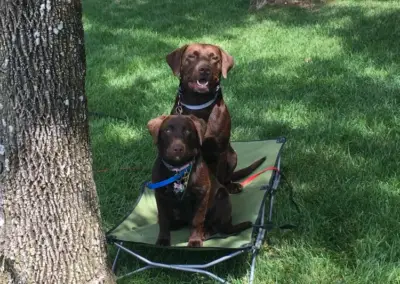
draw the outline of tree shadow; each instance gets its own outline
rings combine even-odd
[[[312,62],[304,62],[295,67],[295,76],[291,77],[287,74],[277,75],[266,75],[268,71],[280,65],[286,59],[259,59],[243,64],[231,75],[230,82],[241,81],[240,85],[231,83],[225,90],[231,112],[240,115],[232,115],[233,125],[238,128],[261,125],[256,129],[252,129],[251,134],[258,136],[263,131],[262,124],[268,121],[279,121],[281,126],[286,124],[281,133],[274,131],[260,137],[265,138],[269,135],[284,135],[296,131],[296,127],[289,127],[285,120],[292,118],[278,116],[290,111],[303,113],[311,118],[301,117],[298,125],[309,125],[315,119],[326,120],[329,127],[320,129],[323,133],[313,132],[317,134],[333,135],[345,139],[351,139],[351,135],[346,135],[340,132],[340,128],[332,132],[335,123],[345,118],[354,123],[354,128],[361,127],[376,127],[380,125],[390,130],[389,134],[382,133],[385,139],[395,139],[399,132],[396,120],[396,103],[400,98],[400,86],[393,76],[380,77],[379,74],[363,72],[349,64],[345,58],[338,56],[328,60],[324,59],[314,58]],[[266,68],[266,72],[252,72],[253,67]],[[259,103],[265,101],[265,106]],[[372,130],[365,129],[366,133]]]
[[[353,54],[359,54],[372,61],[375,65],[386,69],[395,68],[399,71],[400,63],[400,55],[398,51],[400,44],[400,28],[398,24],[400,21],[400,6],[397,11],[389,10],[377,11],[373,13],[361,9],[354,11],[350,14],[351,20],[347,25],[333,30],[331,34],[334,36],[340,36],[346,52]]]
[[[162,1],[136,1],[136,3],[123,0],[119,2],[113,1],[108,2],[105,7],[94,0],[84,0],[84,7],[85,14],[89,21],[96,25],[107,25],[107,27],[114,29],[133,29],[150,31],[163,36],[185,38],[189,40],[195,37],[208,36],[212,34],[216,34],[227,39],[233,36],[226,31],[237,26],[242,26],[246,24],[248,1],[238,1],[234,2],[225,0],[212,3],[208,3],[198,0],[194,0],[178,2],[172,0]]]
[[[289,27],[312,27],[323,33],[335,38],[339,38],[342,44],[344,52],[348,54],[357,54],[367,61],[371,61],[377,66],[384,68],[399,68],[400,56],[398,49],[400,42],[400,29],[397,23],[400,22],[400,6],[396,9],[392,7],[389,9],[384,5],[345,5],[328,5],[316,10],[293,8],[282,9],[277,7],[273,7],[255,12],[254,15],[258,21],[273,21],[281,25]],[[382,2],[392,2],[390,1],[379,1]]]

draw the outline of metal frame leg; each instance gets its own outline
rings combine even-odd
[[[265,203],[264,201],[262,208],[260,224],[261,226],[259,230],[257,235],[255,244],[252,249],[251,266],[250,268],[249,283],[252,284],[254,280],[254,276],[256,260],[257,255],[260,248],[265,235],[266,230],[264,227]]]
[[[120,253],[121,248],[118,248],[117,252],[112,265],[112,270],[115,274],[116,268],[117,261]],[[118,243],[121,245],[124,243],[122,242]]]
[[[266,233],[267,232],[264,226],[265,224],[265,209],[266,203],[265,205],[265,201],[262,206],[260,222],[260,228],[258,232],[255,244],[252,249],[251,265],[250,269],[249,280],[249,284],[252,284],[254,280],[254,275],[256,262],[256,258],[260,249]],[[269,205],[268,223],[272,222],[273,207],[274,201],[274,193],[278,188],[281,176],[280,176],[279,172],[275,172],[275,175],[271,190],[270,192]],[[278,158],[277,167],[280,171],[280,164],[281,160],[280,156]]]
[[[245,249],[234,252],[226,256],[224,256],[208,263],[204,264],[197,265],[177,264],[165,264],[151,261],[117,243],[113,244],[119,248],[119,249],[124,251],[135,257],[139,260],[143,262],[148,265],[143,267],[124,275],[117,278],[120,279],[141,271],[143,271],[152,268],[164,268],[177,270],[181,271],[194,272],[203,274],[208,276],[221,283],[225,283],[227,281],[210,272],[205,269],[232,258],[237,256],[245,252],[249,251],[249,249]]]

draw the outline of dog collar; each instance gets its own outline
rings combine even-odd
[[[172,183],[176,182],[181,179],[188,173],[190,173],[191,170],[193,165],[193,160],[182,167],[178,168],[176,168],[162,160],[162,161],[167,168],[171,171],[176,171],[175,175],[165,180],[155,183],[148,182],[146,185],[149,189],[155,189],[163,187]]]
[[[184,170],[193,164],[193,161],[191,161],[180,167],[175,167],[169,164],[162,159],[162,163],[166,166],[168,170],[176,172],[179,172]]]
[[[181,101],[182,91],[182,89],[180,85],[178,89],[178,94],[180,102],[180,104],[188,109],[193,110],[200,110],[208,107],[214,103],[217,99],[217,98],[219,94],[220,86],[219,83],[216,87],[215,94],[214,98],[211,100],[205,103],[198,105],[192,105],[186,104]]]

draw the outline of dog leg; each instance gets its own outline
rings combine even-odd
[[[156,194],[156,200],[158,211],[158,212],[159,234],[156,243],[156,245],[165,246],[170,246],[171,242],[170,225],[170,218],[174,217],[167,213],[169,213],[167,208],[166,207],[160,199],[161,198],[157,198],[157,191]]]
[[[192,225],[191,232],[188,243],[188,247],[202,247],[205,238],[204,225],[207,209],[209,194],[209,190],[205,189],[201,189],[199,188],[194,191],[200,193],[198,197],[201,200],[198,202],[198,206],[196,206],[196,211],[194,217],[192,221]]]
[[[159,221],[159,234],[156,243],[156,245],[165,246],[170,246],[171,242],[170,232],[168,224],[167,225],[165,221]]]

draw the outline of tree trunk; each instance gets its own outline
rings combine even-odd
[[[92,173],[85,91],[85,58],[81,0],[0,0],[0,283],[113,283],[114,279],[107,265],[105,240],[101,227],[98,201]]]

